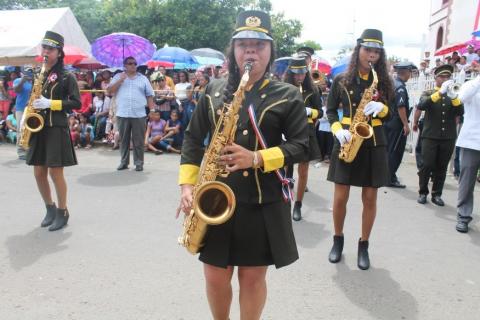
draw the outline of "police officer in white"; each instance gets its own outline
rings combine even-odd
[[[473,205],[474,201],[473,196],[477,173],[480,167],[480,74],[477,77],[463,84],[459,93],[459,99],[463,102],[465,111],[464,116],[464,123],[457,140],[457,146],[460,147],[460,169],[459,186],[457,206],[457,220],[456,231],[463,233],[468,232],[468,225],[472,218]],[[473,72],[480,72],[480,64],[472,64]]]

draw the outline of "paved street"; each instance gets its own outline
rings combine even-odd
[[[180,192],[176,183],[179,160],[177,155],[146,155],[145,171],[139,173],[132,169],[118,173],[119,153],[102,147],[77,152],[80,165],[65,169],[69,188],[69,209],[71,216],[67,228],[53,233],[39,227],[45,210],[35,184],[31,168],[17,160],[14,146],[2,144],[0,150],[0,320],[91,319],[134,320],[141,319],[210,319],[203,283],[202,264],[176,243],[181,227],[181,221],[173,219]],[[475,215],[470,234],[459,234],[455,229],[456,181],[448,176],[444,194],[445,208],[439,208],[429,202],[425,207],[416,203],[417,175],[412,156],[405,155],[406,163],[402,165],[399,176],[407,185],[407,190],[379,189],[378,214],[370,243],[371,270],[361,272],[356,265],[357,242],[360,234],[361,206],[359,189],[352,189],[345,229],[344,259],[337,265],[328,263],[327,256],[331,246],[332,230],[331,204],[333,185],[326,181],[327,166],[310,167],[309,189],[304,202],[304,220],[293,225],[301,260],[278,271],[271,267],[268,275],[269,293],[263,319],[480,319],[480,193],[476,192]],[[239,318],[237,284],[235,280],[235,293],[231,320]]]

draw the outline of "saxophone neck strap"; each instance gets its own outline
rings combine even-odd
[[[286,177],[282,169],[278,169],[274,171],[281,184],[283,200],[287,203],[293,200],[293,192],[290,186],[294,183],[294,179]],[[257,122],[256,117],[255,111],[253,105],[249,105],[248,110],[249,118],[253,128],[261,149],[267,149],[268,146],[264,137],[261,131]]]

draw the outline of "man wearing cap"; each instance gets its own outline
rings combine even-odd
[[[33,69],[29,68],[24,68],[22,73],[22,77],[15,79],[13,83],[14,91],[16,92],[17,96],[15,103],[16,114],[16,118],[19,122],[18,130],[17,128],[19,138],[22,135],[21,130],[23,126],[21,122],[23,115],[24,110],[28,102],[32,88]],[[26,152],[20,144],[20,139],[17,139],[17,153],[19,160],[26,160]]]
[[[469,228],[468,226],[472,219],[473,208],[474,204],[474,192],[478,170],[480,169],[480,74],[477,77],[467,82],[462,85],[459,93],[459,97],[464,104],[465,109],[464,122],[457,141],[457,145],[460,149],[460,169],[458,193],[457,204],[457,220],[456,231],[463,233],[468,232]],[[471,71],[479,73],[480,69],[480,64],[474,64]]]
[[[298,180],[296,198],[292,215],[293,220],[297,221],[301,220],[301,210],[303,198],[307,183],[308,175],[309,161],[321,159],[321,155],[316,137],[315,128],[314,124],[317,118],[323,116],[321,95],[319,93],[318,88],[314,85],[307,66],[306,58],[302,57],[291,58],[289,65],[285,81],[299,88],[304,100],[304,110],[298,110],[298,112],[305,112],[307,118],[309,135],[309,152],[307,157],[305,157],[304,161],[298,164]],[[288,168],[289,176],[293,176],[293,165]]]
[[[312,59],[312,57],[314,54],[314,49],[310,47],[306,46],[302,46],[304,47],[299,47],[296,52],[299,57],[304,57],[306,61],[307,67],[308,70],[310,71]]]
[[[475,54],[474,46],[470,44],[467,47],[467,53],[465,53],[466,59],[467,64],[471,66],[472,62],[476,61],[478,62],[480,58],[476,52]]]
[[[421,137],[422,141],[421,152],[423,161],[423,165],[419,172],[419,196],[417,202],[424,205],[427,201],[427,196],[429,192],[428,185],[431,175],[433,180],[432,193],[432,202],[439,206],[444,206],[444,202],[441,197],[446,176],[448,164],[455,146],[455,142],[457,135],[456,125],[457,123],[457,117],[463,115],[464,111],[463,105],[455,93],[449,91],[449,87],[453,84],[453,80],[449,80],[453,72],[453,66],[449,65],[443,65],[435,69],[434,73],[435,77],[435,89],[424,91],[421,97],[417,109],[425,111],[424,121],[424,125]]]
[[[396,188],[405,188],[405,185],[400,183],[396,174],[402,160],[406,144],[406,140],[410,130],[408,120],[410,113],[409,98],[405,83],[410,79],[413,67],[413,64],[409,62],[401,62],[394,65],[394,69],[396,72],[396,76],[394,77],[395,97],[395,102],[392,106],[391,111],[391,119],[385,124],[385,128],[388,142],[389,171],[391,177],[389,186]]]

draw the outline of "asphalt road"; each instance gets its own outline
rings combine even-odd
[[[167,154],[158,156],[146,154],[145,172],[126,171],[116,172],[120,154],[102,147],[77,151],[80,165],[65,169],[69,188],[69,209],[71,216],[67,228],[53,233],[39,227],[44,214],[44,207],[36,188],[31,168],[17,159],[14,146],[2,144],[0,148],[0,320],[89,319],[116,319],[211,319],[205,296],[201,263],[176,243],[182,222],[173,218],[179,197],[179,189],[176,185],[179,156]],[[345,228],[345,247],[343,261],[336,265],[328,263],[327,256],[331,246],[332,228],[331,206],[333,185],[326,181],[327,166],[310,167],[309,190],[304,199],[304,220],[294,225],[300,259],[290,266],[277,270],[270,268],[268,275],[269,293],[263,319],[480,319],[480,227],[478,214],[480,195],[476,192],[475,215],[470,234],[459,234],[455,229],[457,182],[448,176],[443,197],[447,205],[441,208],[429,203],[423,206],[416,203],[417,178],[413,157],[407,154],[398,176],[408,185],[405,190],[383,188],[379,190],[377,219],[370,243],[371,270],[361,272],[356,265],[356,253],[361,221],[360,189],[352,189]],[[231,319],[239,319],[237,282],[233,281],[235,293]]]

